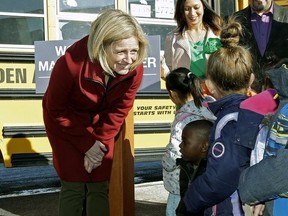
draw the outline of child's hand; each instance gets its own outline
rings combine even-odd
[[[263,204],[260,204],[253,206],[252,209],[253,216],[263,216],[264,215],[265,205]]]

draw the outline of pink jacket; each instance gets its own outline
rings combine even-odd
[[[88,37],[86,36],[71,46],[66,52],[56,63],[52,72],[49,85],[43,99],[43,114],[46,130],[53,152],[53,163],[59,177],[65,181],[70,181],[87,182],[108,180],[110,176],[112,163],[114,144],[114,138],[118,133],[130,109],[132,108],[136,93],[141,83],[143,75],[143,65],[138,66],[135,71],[131,71],[126,75],[116,75],[116,78],[111,77],[105,87],[103,70],[99,63],[92,63],[88,57],[87,46],[87,41]],[[97,139],[105,144],[108,150],[102,162],[102,165],[88,174],[84,168],[84,155],[86,151],[90,149]]]

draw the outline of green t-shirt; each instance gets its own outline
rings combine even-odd
[[[206,77],[206,60],[205,56],[204,49],[205,40],[201,41],[199,41],[195,43],[194,43],[191,41],[189,41],[190,48],[191,54],[191,61],[190,68],[191,72],[201,79],[205,79]]]

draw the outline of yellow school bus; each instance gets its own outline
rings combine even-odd
[[[119,0],[1,0],[0,9],[0,25],[1,29],[0,40],[0,105],[1,109],[0,120],[0,143],[1,159],[6,167],[11,167],[51,163],[51,149],[46,135],[42,117],[42,101],[43,93],[37,93],[35,59],[35,41],[74,40],[79,39],[88,33],[91,22],[96,19],[100,11],[109,8],[117,8],[125,11],[136,17],[146,33],[150,35],[160,35],[161,39],[159,51],[163,49],[165,35],[176,27],[173,18],[175,0],[155,0],[151,1]],[[173,119],[175,109],[174,105],[170,100],[159,75],[159,87],[158,91],[138,92],[134,106],[135,152],[139,161],[148,157],[152,159],[161,155],[169,137],[170,124]]]
[[[25,166],[51,163],[51,148],[47,139],[42,118],[42,109],[41,105],[43,94],[36,92],[35,71],[35,41],[47,41],[73,39],[79,39],[88,33],[91,22],[96,18],[100,11],[109,8],[117,8],[127,12],[136,17],[147,35],[160,35],[160,53],[164,50],[165,37],[168,32],[175,28],[176,24],[173,18],[176,0],[24,0],[0,0],[0,26],[1,30],[0,39],[0,127],[0,158],[4,163],[5,167]],[[160,86],[158,91],[138,92],[133,109],[134,113],[134,136],[136,160],[159,160],[169,139],[170,125],[175,115],[175,106],[170,100],[165,88],[165,83],[159,78]],[[248,5],[248,0],[208,0],[209,3],[222,17]],[[276,1],[284,5],[288,1]]]

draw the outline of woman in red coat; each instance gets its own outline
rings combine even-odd
[[[46,130],[53,152],[53,163],[61,182],[61,187],[59,209],[59,216],[82,216],[83,203],[86,199],[86,209],[87,215],[97,215],[104,216],[109,215],[108,190],[108,182],[111,172],[114,144],[114,139],[133,104],[137,90],[141,84],[143,73],[143,67],[142,63],[147,54],[148,48],[148,41],[139,24],[133,17],[119,10],[111,9],[102,13],[92,24],[90,34],[73,44],[56,63],[53,69],[48,87],[43,99],[43,113]]]

